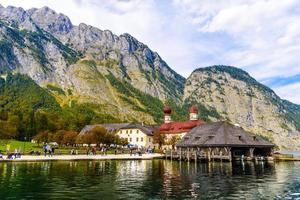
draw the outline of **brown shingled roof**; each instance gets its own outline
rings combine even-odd
[[[129,125],[131,123],[108,123],[106,124],[99,124],[91,125],[87,125],[80,131],[79,135],[83,135],[90,131],[91,130],[95,127],[100,126],[100,127],[104,127],[108,132],[112,132],[117,131],[122,128]]]
[[[230,123],[221,121],[221,122],[208,123],[198,126],[194,128],[189,132],[180,140],[176,146],[179,147],[218,147],[222,146],[233,147],[272,147],[275,145],[271,143],[258,136],[246,131],[242,128],[231,124]]]
[[[153,136],[153,135],[155,131],[156,130],[160,127],[156,125],[149,125],[137,123],[132,123],[128,125],[121,128],[119,129],[131,129],[135,128],[140,130],[147,135],[152,136]]]

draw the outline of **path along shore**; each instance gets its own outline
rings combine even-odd
[[[165,156],[161,154],[153,153],[155,154],[142,154],[141,156],[132,154],[133,155],[127,154],[119,154],[115,155],[111,154],[107,155],[54,155],[50,157],[48,155],[46,156],[42,155],[38,156],[35,156],[25,155],[20,158],[12,159],[6,159],[6,156],[4,156],[4,159],[0,159],[0,162],[7,162],[36,161],[62,161],[83,160],[144,160],[158,158],[162,158]]]

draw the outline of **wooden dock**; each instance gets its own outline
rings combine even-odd
[[[295,157],[291,154],[274,154],[273,156],[265,157],[243,157],[245,158],[237,157],[232,157],[227,155],[201,154],[195,151],[185,152],[181,152],[181,156],[179,152],[171,150],[167,150],[169,151],[166,151],[164,156],[163,158],[171,160],[175,160],[190,161],[194,162],[201,161],[205,162],[214,161],[226,161],[230,162],[230,161],[234,160],[263,161],[300,161],[300,157]]]

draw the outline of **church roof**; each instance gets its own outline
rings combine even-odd
[[[216,147],[220,146],[237,147],[272,147],[275,145],[271,143],[258,136],[246,131],[242,128],[223,121],[219,121],[221,122],[208,123],[194,128],[189,132],[177,143],[176,147],[210,147],[214,146]]]
[[[189,131],[195,127],[206,123],[202,120],[190,120],[188,121],[181,121],[166,123],[162,124],[159,128],[159,131],[162,133],[167,134],[171,134],[184,133]]]

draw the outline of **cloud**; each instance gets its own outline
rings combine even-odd
[[[274,90],[279,96],[283,96],[288,100],[294,103],[296,103],[300,105],[300,94],[299,90],[300,86],[300,82],[293,84],[291,84],[287,85],[276,88],[274,88]]]
[[[243,68],[260,81],[274,88],[279,88],[291,83],[287,80],[300,76],[299,56],[300,52],[300,2],[296,0],[233,0],[174,0],[170,1],[152,0],[68,0],[61,1],[36,0],[0,0],[0,4],[19,6],[26,8],[47,6],[70,17],[74,25],[82,22],[95,26],[101,29],[109,29],[116,34],[129,33],[158,53],[174,70],[186,77],[196,68],[216,64],[232,65]],[[288,98],[299,102],[297,94],[281,92],[283,98]],[[293,84],[297,86],[298,80],[294,79]],[[277,83],[273,84],[278,80],[284,80]]]

